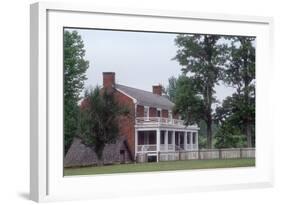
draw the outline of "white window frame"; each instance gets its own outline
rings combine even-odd
[[[150,118],[149,114],[150,116],[150,111],[149,113],[150,107],[148,106],[144,106],[144,119],[145,121],[149,121],[149,116]],[[145,117],[145,111],[147,108],[147,113]]]
[[[173,115],[172,110],[168,110],[168,119],[169,123],[172,123],[173,117]]]
[[[161,108],[157,108],[157,117],[163,118],[162,117],[162,109]],[[158,111],[160,111],[160,116],[158,116]]]

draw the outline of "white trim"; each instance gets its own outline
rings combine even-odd
[[[161,108],[157,108],[157,114],[156,112],[157,117],[163,118],[162,117],[162,113],[163,115],[162,110]],[[160,111],[160,116],[158,116],[158,111]]]
[[[48,118],[47,109],[47,102],[48,98],[47,93],[47,60],[46,56],[47,50],[47,43],[46,45],[47,37],[46,25],[47,19],[47,10],[44,4],[38,3],[30,5],[30,71],[30,199],[38,202],[42,199],[48,196],[49,181],[48,174],[48,139],[47,116]]]
[[[144,116],[144,119],[149,120],[150,114],[150,107],[148,106],[143,106],[144,108],[144,114],[143,112]],[[147,115],[146,117],[145,114],[145,109],[147,109],[148,110]]]
[[[157,162],[159,162],[158,156],[158,152],[160,152],[160,139],[161,135],[159,127],[156,132],[156,144],[157,144],[156,148],[157,154]]]
[[[116,90],[128,97],[132,99],[135,104],[137,103],[137,100],[123,91],[117,88],[115,88]]]
[[[245,15],[238,15],[222,13],[199,12],[185,11],[166,10],[144,9],[137,9],[129,8],[131,9],[123,8],[102,7],[94,4],[85,3],[81,4],[82,3],[76,3],[72,2],[71,4],[67,2],[40,2],[40,6],[44,7],[49,10],[55,10],[70,11],[90,13],[111,14],[119,15],[134,16],[158,17],[175,18],[189,19],[200,20],[219,21],[228,22],[234,22],[266,24],[272,24],[274,18],[268,17],[255,16]]]

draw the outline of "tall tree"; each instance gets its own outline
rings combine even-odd
[[[81,111],[81,133],[84,140],[87,145],[93,146],[99,160],[99,164],[102,164],[103,158],[103,152],[104,148],[107,143],[114,143],[119,135],[119,128],[118,123],[119,117],[124,116],[128,116],[129,112],[128,108],[120,105],[115,101],[113,92],[109,92],[106,90],[101,90],[98,86],[94,90],[92,89],[85,92],[85,97]]]
[[[198,95],[198,90],[197,92],[195,84],[193,78],[183,75],[182,75],[177,78],[171,78],[169,79],[174,79],[169,81],[170,83],[168,89],[170,91],[169,93],[173,95],[173,101],[175,104],[174,111],[175,113],[179,113],[181,116],[185,121],[186,125],[191,125],[196,123],[198,124],[204,115],[202,114],[204,109],[203,102],[201,95]]]
[[[178,35],[175,41],[178,48],[177,54],[174,59],[175,59],[183,66],[182,70],[184,74],[187,74],[192,76],[197,89],[203,97],[203,104],[204,108],[203,113],[203,119],[206,123],[207,127],[207,147],[212,149],[212,124],[213,120],[212,111],[212,105],[216,100],[214,96],[215,91],[214,88],[216,84],[219,84],[219,80],[223,79],[222,78],[222,74],[223,66],[226,60],[226,45],[225,45],[219,41],[222,37],[217,35],[183,34]]]
[[[64,148],[65,154],[72,142],[74,136],[77,135],[78,123],[79,110],[78,106],[78,102],[80,99],[80,94],[83,88],[86,77],[86,70],[88,69],[89,63],[85,58],[85,51],[83,42],[80,36],[77,31],[69,31],[65,30],[64,33]]]
[[[236,113],[234,113],[236,117],[239,116],[241,122],[242,122],[244,134],[247,136],[247,143],[248,147],[252,147],[253,145],[252,139],[254,135],[253,130],[254,125],[255,127],[255,44],[254,46],[255,38],[253,37],[246,37],[241,36],[237,37],[231,37],[231,42],[230,52],[229,63],[225,71],[225,82],[232,86],[236,88],[236,96],[233,96],[236,107]]]
[[[171,101],[174,102],[175,100],[176,90],[177,82],[177,78],[173,76],[169,78],[168,81],[168,85],[166,89],[166,93]]]

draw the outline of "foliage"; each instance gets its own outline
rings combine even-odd
[[[212,114],[212,105],[216,100],[214,96],[215,91],[214,86],[219,83],[223,76],[222,74],[225,63],[227,59],[226,45],[222,44],[219,40],[223,37],[215,35],[187,34],[178,35],[175,41],[178,48],[177,54],[174,59],[176,59],[183,67],[182,69],[183,73],[192,76],[193,82],[196,89],[203,98],[203,106],[202,119],[206,121],[207,127],[207,144],[208,148],[212,148],[212,123],[213,119]]]
[[[80,94],[83,88],[86,77],[86,71],[89,65],[88,61],[85,60],[85,54],[84,45],[80,35],[75,31],[70,32],[65,30],[64,33],[64,152],[66,153],[68,149],[72,142],[73,137],[78,134],[78,121],[79,111],[78,102],[80,99]]]
[[[117,138],[119,133],[118,120],[120,116],[126,116],[130,113],[127,107],[121,106],[116,102],[115,103],[113,92],[109,92],[106,90],[101,90],[98,86],[94,89],[90,89],[85,92],[85,106],[81,108],[81,120],[80,124],[81,128],[81,133],[85,143],[88,145],[93,146],[99,160],[102,160],[103,149],[107,143],[114,143]]]
[[[203,108],[204,110],[202,97],[198,95],[196,89],[195,84],[193,79],[184,75],[181,75],[176,81],[174,101],[175,103],[174,112],[176,113],[180,113],[181,117],[185,120],[186,125],[191,125],[199,122],[202,117],[203,110]]]
[[[177,78],[173,76],[169,78],[168,81],[168,87],[166,89],[166,93],[171,101],[174,102],[175,102],[176,89],[177,83]]]
[[[199,124],[198,125],[199,129],[200,128],[198,132],[199,147],[200,149],[207,148],[207,135],[206,122],[204,120],[200,120]],[[212,127],[213,136],[215,136],[219,128],[218,124],[214,123],[213,122]],[[216,141],[215,137],[212,142],[214,147]]]
[[[215,137],[216,141],[215,146],[217,148],[237,148],[246,147],[247,145],[246,139],[244,135],[239,131],[241,130],[233,125],[234,124],[228,123],[224,123],[220,128],[216,134]]]
[[[250,37],[231,37],[231,45],[229,55],[229,60],[224,73],[224,80],[227,84],[232,86],[236,88],[236,92],[232,96],[225,99],[221,107],[217,108],[216,113],[216,119],[222,123],[226,122],[239,127],[241,131],[247,138],[247,143],[248,147],[254,146],[254,141],[255,135],[254,131],[255,127],[255,57],[254,38]]]

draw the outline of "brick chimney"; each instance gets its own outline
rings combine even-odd
[[[103,87],[106,89],[112,89],[115,85],[115,72],[103,72]]]
[[[162,96],[162,86],[160,85],[154,85],[153,87],[152,85],[153,94],[158,94],[156,95]]]

